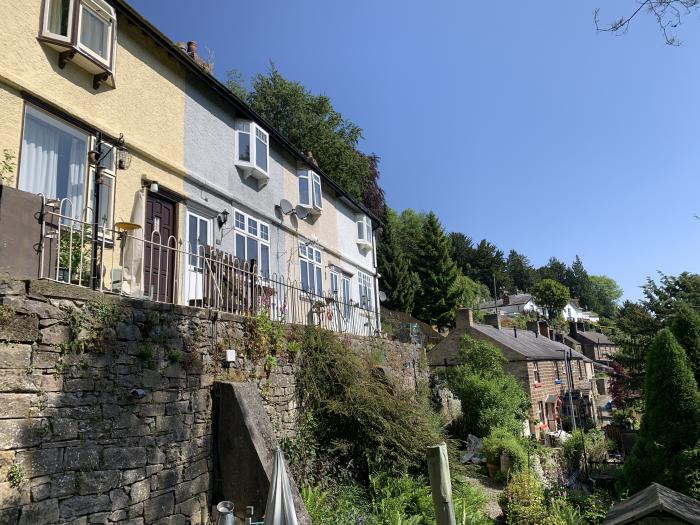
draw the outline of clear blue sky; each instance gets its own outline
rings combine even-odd
[[[197,1],[131,0],[135,8],[173,40],[193,40],[214,51],[216,76],[223,80],[232,67],[248,78],[265,69],[271,59],[285,77],[299,81],[314,92],[328,94],[339,112],[365,129],[361,149],[381,155],[381,183],[393,209],[435,210],[448,231],[462,231],[476,240],[486,237],[507,252],[511,247],[528,255],[535,265],[542,265],[553,254],[569,264],[578,253],[590,273],[611,275],[624,289],[626,298],[639,299],[639,285],[659,270],[669,274],[697,270],[700,253],[700,201],[700,21],[697,14],[687,19],[679,32],[683,46],[667,47],[650,17],[643,15],[624,37],[595,33],[592,11],[602,5],[602,17],[609,20],[637,6],[632,0],[592,0],[529,2],[362,0],[339,2],[316,0]]]

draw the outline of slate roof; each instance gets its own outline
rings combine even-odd
[[[700,525],[700,501],[679,493],[657,483],[652,483],[650,486],[627,499],[613,506],[607,515],[603,525],[622,525],[640,520],[644,517],[659,512],[670,514],[684,522],[696,525]]]
[[[552,360],[559,360],[563,361],[565,358],[565,351],[569,351],[569,347],[562,343],[554,341],[546,337],[540,336],[536,336],[533,331],[521,329],[517,330],[517,338],[513,329],[498,329],[490,325],[476,324],[471,329],[488,337],[494,341],[504,346],[521,355],[527,360],[533,361]],[[575,350],[571,350],[573,359],[582,359],[590,363],[591,360]]]
[[[523,305],[527,303],[532,300],[532,294],[514,294],[509,296],[509,302],[505,306],[502,298],[497,300],[496,303],[498,307],[507,306],[512,306]],[[479,304],[479,309],[486,309],[494,307],[494,300],[489,300],[491,301],[486,301]]]
[[[615,343],[609,339],[607,335],[603,333],[599,332],[591,331],[577,331],[577,338],[581,338],[590,343],[597,344],[614,345]]]

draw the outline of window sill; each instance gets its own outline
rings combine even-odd
[[[534,383],[534,387],[537,388],[541,388],[543,386],[541,382],[535,381]]]
[[[240,169],[243,173],[244,179],[252,178],[257,181],[258,190],[264,188],[267,184],[270,178],[268,174],[256,166],[248,163],[239,161],[235,163],[236,167]]]
[[[372,246],[371,242],[363,240],[358,239],[356,242],[361,252],[366,253],[371,250]]]
[[[39,35],[36,39],[57,51],[58,51],[58,67],[63,70],[68,62],[72,62],[82,69],[93,75],[93,89],[97,90],[102,84],[106,84],[112,88],[116,87],[115,83],[114,74],[112,67],[98,60],[89,53],[70,42]]]
[[[318,207],[311,205],[303,204],[298,205],[303,208],[307,211],[309,215],[316,216],[320,216],[322,212],[322,208],[318,208]]]

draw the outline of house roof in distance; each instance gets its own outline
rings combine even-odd
[[[615,343],[609,339],[609,337],[605,334],[600,332],[590,331],[577,331],[577,337],[584,339],[588,342],[595,344],[615,345]]]
[[[537,336],[534,332],[529,330],[499,329],[491,325],[475,324],[472,329],[500,344],[521,355],[527,360],[535,361],[552,360],[559,360],[563,361],[565,358],[565,352],[570,351],[572,359],[581,359],[590,363],[591,360],[575,350],[571,350],[565,344],[555,341],[543,336]]]
[[[633,522],[637,522],[647,516],[657,513],[666,513],[674,516],[683,522],[696,525],[700,525],[700,501],[684,495],[657,483],[652,483],[650,486],[612,507],[605,518],[604,525],[622,525]]]
[[[533,299],[531,294],[514,294],[508,296],[508,304],[504,305],[504,302],[502,298],[497,300],[496,303],[498,307],[505,306],[514,306],[526,304]],[[492,300],[490,301],[486,301],[479,304],[479,309],[485,309],[494,308],[494,301]]]

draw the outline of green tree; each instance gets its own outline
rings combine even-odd
[[[688,486],[688,475],[691,471],[700,469],[700,464],[687,465],[687,459],[700,457],[695,451],[698,447],[700,436],[700,393],[685,352],[669,329],[663,329],[656,336],[648,352],[645,379],[645,411],[642,418],[639,438],[624,466],[625,479],[631,492],[636,492],[654,481],[694,497],[700,496],[698,487]]]
[[[669,325],[675,337],[686,353],[689,364],[693,372],[696,382],[700,385],[700,315],[692,308],[686,302],[680,301],[677,306],[675,314],[671,317]]]
[[[490,343],[465,336],[460,347],[460,359],[461,365],[454,367],[447,372],[447,381],[451,389],[461,402],[465,430],[478,436],[486,436],[495,428],[505,429],[513,435],[520,435],[522,431],[522,421],[526,419],[530,404],[528,397],[515,378],[504,371],[505,359],[499,349]]]
[[[616,281],[609,277],[604,275],[590,275],[590,283],[591,289],[587,304],[588,308],[593,310],[603,316],[609,318],[613,318],[619,307],[618,302],[623,295],[623,291],[619,286]]]
[[[562,284],[568,287],[571,296],[579,299],[585,308],[589,308],[588,303],[590,299],[591,289],[590,278],[579,256],[577,254],[571,266],[566,271],[566,279]]]
[[[528,257],[514,250],[510,250],[506,263],[506,270],[516,290],[523,292],[529,291],[536,281],[536,275]]]
[[[239,98],[247,103],[250,94],[247,88],[244,76],[238,70],[232,69],[227,72],[227,79],[225,82],[226,87]]]
[[[458,275],[458,270],[450,255],[450,244],[436,215],[431,211],[426,217],[420,245],[418,258],[414,262],[420,283],[420,290],[416,296],[414,313],[419,319],[442,328],[451,326],[454,319],[454,312],[457,302],[458,296],[454,286]]]
[[[489,290],[482,284],[474,281],[460,272],[455,282],[455,288],[457,295],[457,304],[473,309],[477,309],[480,303],[485,301],[490,298]]]
[[[549,319],[558,319],[562,310],[566,305],[570,297],[568,288],[556,281],[547,278],[536,284],[532,289],[532,293],[536,303],[547,310]]]
[[[357,150],[358,143],[362,136],[362,129],[335,110],[329,98],[324,95],[314,95],[301,84],[284,78],[272,63],[267,74],[258,74],[253,78],[251,91],[247,98],[248,104],[299,149],[312,151],[319,166],[334,180],[357,199],[362,199],[366,190],[372,181],[371,159]]]
[[[566,264],[555,257],[550,257],[547,264],[537,269],[537,273],[540,279],[550,279],[558,282],[562,284],[566,283],[567,277],[567,272],[568,268]]]
[[[398,218],[396,232],[399,239],[399,242],[408,258],[414,272],[421,252],[422,235],[426,221],[426,214],[423,212],[418,212],[409,208],[402,211]]]
[[[474,249],[471,265],[471,273],[467,275],[474,280],[481,283],[486,286],[489,290],[493,290],[493,281],[495,275],[496,283],[496,293],[508,292],[512,286],[512,282],[507,272],[506,263],[503,251],[499,249],[496,245],[489,242],[483,238]]]
[[[381,276],[379,281],[380,289],[386,294],[387,298],[383,305],[390,309],[410,313],[413,308],[415,295],[419,286],[418,276],[411,271],[410,265],[401,245],[396,231],[398,219],[394,211],[388,210],[386,214],[385,227],[377,247],[377,258],[378,270]]]

